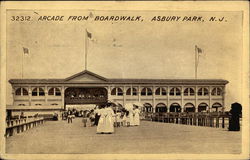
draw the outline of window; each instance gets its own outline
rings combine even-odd
[[[61,92],[60,92],[59,88],[50,88],[48,92],[48,95],[61,96]]]
[[[175,87],[170,90],[170,95],[173,96],[180,96],[181,94],[181,92],[179,88]]]
[[[141,95],[144,96],[148,95],[147,96],[153,95],[152,94],[152,90],[149,88],[143,88],[141,91]]]
[[[27,96],[28,95],[28,91],[24,88],[19,88],[15,91],[15,95],[22,96]]]
[[[34,88],[32,91],[32,96],[44,96],[45,94],[43,89],[41,88]]]
[[[167,93],[165,89],[161,87],[159,88],[157,88],[155,94],[158,95],[167,95]]]
[[[206,88],[200,88],[198,91],[198,95],[201,96],[205,96],[209,95],[208,89]]]
[[[218,96],[222,95],[222,90],[219,88],[215,88],[213,89],[211,94],[214,96]]]
[[[126,92],[126,95],[131,95],[131,87],[130,89],[129,87]],[[134,88],[132,88],[133,89],[132,95],[137,95],[137,90]]]
[[[21,97],[21,88],[18,88],[16,91],[16,95],[20,95]]]
[[[184,91],[184,96],[194,96],[195,95],[194,90],[195,89],[190,88],[186,88]]]
[[[123,94],[123,92],[121,88],[116,88],[118,87],[114,88],[113,88],[111,92],[111,96],[112,95],[122,96]]]

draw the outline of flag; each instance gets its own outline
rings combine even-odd
[[[29,49],[24,47],[23,46],[23,50],[24,54],[29,54]]]
[[[202,52],[202,49],[196,46],[197,52],[198,54],[202,54],[203,50]]]
[[[87,31],[87,28],[86,31],[87,37],[91,39],[92,38],[92,34],[91,33]]]

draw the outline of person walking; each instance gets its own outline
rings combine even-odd
[[[95,118],[94,125],[97,126],[98,124],[98,122],[100,118],[99,111],[100,111],[100,107],[98,106],[97,105],[95,111],[94,109]]]
[[[139,126],[140,124],[140,109],[139,111],[138,106],[136,106],[134,112],[134,124],[135,126]]]
[[[105,120],[105,128],[104,133],[106,133],[110,134],[114,132],[114,118],[113,118],[115,115],[113,109],[111,107],[112,104],[110,103],[108,103],[105,108],[106,115]]]
[[[104,110],[105,105],[102,105],[98,108],[100,108],[98,112],[98,116],[100,117],[98,121],[97,129],[97,133],[99,133],[103,134],[105,131],[105,121],[106,123],[105,119],[107,115],[107,113],[105,109]]]

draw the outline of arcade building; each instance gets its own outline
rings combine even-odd
[[[223,112],[225,108],[225,88],[228,81],[220,79],[109,79],[96,74],[87,70],[81,72],[64,79],[10,79],[9,82],[12,86],[13,101],[13,105],[7,107],[7,112],[16,111],[42,112],[42,111],[50,113],[55,111],[64,110],[71,105],[75,106],[79,105],[84,106],[100,104],[107,102],[109,100],[123,106],[127,103],[139,102],[144,105],[143,111],[146,112]]]

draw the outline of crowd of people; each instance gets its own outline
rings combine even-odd
[[[83,127],[88,127],[97,126],[97,131],[95,131],[99,134],[110,134],[114,133],[114,128],[117,127],[124,127],[139,126],[140,124],[140,111],[138,106],[134,105],[133,104],[133,108],[129,109],[121,108],[123,109],[118,110],[114,109],[113,105],[112,103],[109,103],[105,104],[98,105],[92,110],[86,110],[81,113],[82,117]],[[75,116],[74,111],[68,110],[69,111],[65,112],[68,123],[72,123]]]

